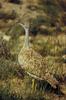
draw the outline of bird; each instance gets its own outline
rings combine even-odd
[[[47,66],[45,62],[44,61],[43,57],[38,53],[30,46],[29,37],[29,27],[26,25],[20,24],[25,30],[25,41],[23,46],[20,51],[18,55],[18,63],[20,64],[21,68],[25,70],[25,73],[31,77],[32,77],[32,89],[36,88],[35,87],[35,79],[40,80],[40,81],[43,80],[47,81],[53,88],[56,88],[56,86],[58,83],[58,82],[55,77],[51,74],[47,68]]]

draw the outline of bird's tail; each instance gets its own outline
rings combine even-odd
[[[54,78],[52,74],[51,76],[48,72],[45,76],[45,80],[54,88],[57,88],[55,87],[59,84],[56,78],[55,77]]]

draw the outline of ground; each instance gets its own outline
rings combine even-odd
[[[19,13],[26,11],[26,10],[25,6],[29,4],[34,4],[32,9],[30,10],[34,10],[34,14],[35,14],[39,15],[39,19],[37,16],[38,21],[41,17],[45,19],[43,21],[42,19],[42,23],[44,21],[45,22],[41,24],[44,25],[44,30],[39,31],[37,35],[35,36],[30,35],[29,40],[30,38],[30,44],[33,49],[37,52],[41,54],[48,67],[47,67],[52,74],[55,75],[56,79],[59,81],[59,85],[57,89],[53,89],[50,85],[51,84],[46,83],[46,81],[41,82],[37,80],[36,79],[37,89],[34,91],[32,91],[32,87],[31,86],[32,82],[32,78],[26,75],[25,74],[23,69],[21,69],[21,67],[18,62],[18,55],[20,51],[23,46],[25,34],[24,36],[24,30],[17,26],[12,32],[10,31],[14,26],[14,25],[17,20],[17,19],[12,20],[12,19],[6,17],[5,19],[0,19],[0,99],[5,100],[66,100],[66,41],[66,26],[63,25],[63,22],[59,22],[61,23],[61,31],[59,32],[56,31],[56,26],[51,27],[50,22],[51,24],[52,19],[47,13],[49,12],[49,8],[52,9],[53,5],[52,7],[46,5],[43,7],[41,3],[38,2],[38,0],[34,0],[34,3],[30,2],[30,0],[28,1],[31,3],[26,2],[26,0],[25,0],[23,6],[18,4],[14,4],[0,1],[3,5],[3,6],[2,10],[0,7],[0,13],[3,12],[10,15],[12,11],[14,9],[15,9],[19,16],[21,14]],[[57,11],[60,10],[59,5],[58,6],[59,9],[57,9],[57,5],[56,8]],[[55,10],[53,10],[52,14],[53,13],[55,13]],[[58,17],[60,21],[62,20],[60,19],[62,18]],[[63,14],[59,12],[59,15]],[[55,16],[53,18],[58,16],[53,15]],[[29,6],[28,8],[30,8]],[[12,7],[13,9],[11,9]],[[37,10],[37,14],[36,12]],[[48,18],[46,19],[44,18]],[[40,16],[41,15],[43,16]]]
[[[22,48],[24,39],[24,36],[19,36],[19,38],[17,39],[13,38],[15,39],[10,39],[7,43],[9,46],[10,47],[11,45],[10,51],[13,56],[12,57],[14,56],[15,57],[11,59],[11,58],[8,59],[4,58],[0,58],[0,72],[1,70],[0,77],[0,92],[2,97],[3,99],[3,97],[8,99],[9,100],[10,97],[12,100],[12,99],[13,98],[17,98],[17,100],[22,100],[21,98],[25,99],[26,98],[28,100],[27,98],[31,98],[34,95],[36,95],[36,98],[33,98],[37,100],[39,97],[40,99],[38,100],[41,100],[41,98],[46,98],[48,100],[54,100],[53,98],[55,97],[59,100],[59,96],[57,95],[60,95],[53,92],[46,92],[43,90],[38,89],[33,93],[30,91],[32,90],[31,87],[31,78],[28,76],[23,77],[21,73],[21,68],[17,62],[17,57],[19,53],[21,48]],[[37,52],[41,54],[44,58],[45,62],[47,62],[48,67],[50,71],[54,74],[58,75],[60,77],[66,76],[66,62],[65,64],[63,56],[65,55],[66,44],[65,41],[65,35],[66,37],[65,33],[63,34],[61,34],[57,36],[51,36],[37,35],[34,39],[33,43],[30,44],[32,44],[32,48]],[[64,96],[62,96],[61,95],[60,100],[64,100]],[[65,94],[66,94],[65,90],[62,88]],[[62,43],[61,40],[61,36],[62,38]],[[12,97],[10,96],[14,96],[12,98],[11,98]],[[30,39],[31,41],[31,36]],[[28,96],[31,95],[30,97]],[[6,42],[6,40],[4,41]],[[40,94],[40,98],[39,96]],[[54,49],[55,48],[57,49]],[[18,64],[15,64],[16,63]]]

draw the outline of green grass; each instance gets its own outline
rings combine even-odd
[[[9,47],[10,49],[10,51],[13,57],[8,59],[7,60],[4,56],[0,57],[0,94],[3,99],[3,100],[7,99],[5,100],[23,100],[21,99],[26,100],[31,100],[33,97],[33,100],[41,100],[41,98],[45,98],[45,100],[54,100],[50,98],[51,92],[49,96],[44,90],[39,91],[41,90],[37,89],[36,92],[32,93],[31,90],[32,90],[31,85],[32,81],[31,83],[32,78],[26,75],[23,78],[21,74],[20,75],[21,71],[22,71],[20,66],[19,66],[17,58],[18,58],[18,55],[20,51],[23,46],[24,38],[24,36],[19,36],[17,39],[13,38],[10,39],[9,42],[7,42],[8,47],[7,48]],[[32,44],[32,48],[37,52],[41,54],[44,58],[44,60],[46,63],[50,72],[51,73],[55,75],[57,78],[57,76],[59,77],[66,76],[66,65],[63,61],[62,55],[63,56],[65,53],[66,47],[65,38],[65,34],[61,34],[57,36],[46,35],[48,36],[41,35],[37,35],[34,39],[33,43]],[[46,93],[46,95],[44,94]],[[34,97],[35,95],[35,99]]]

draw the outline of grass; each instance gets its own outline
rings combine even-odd
[[[15,56],[14,61],[12,58],[6,59],[4,56],[0,57],[0,96],[3,100],[7,99],[5,100],[23,100],[21,99],[26,100],[32,100],[32,97],[35,100],[42,100],[42,98],[46,100],[54,100],[52,99],[51,99],[54,94],[53,93],[51,97],[50,95],[52,94],[50,92],[49,95],[43,90],[40,91],[38,88],[36,91],[37,92],[31,93],[32,88],[31,87],[31,79],[30,77],[25,75],[26,76],[22,76],[22,74],[21,74],[23,70],[21,70],[21,69],[17,61],[18,61],[17,58],[20,51],[23,46],[24,38],[25,37],[20,35],[18,38],[10,38],[9,42],[7,42],[5,41],[8,46],[7,49],[9,46],[11,54],[12,54],[14,58]],[[66,45],[65,38],[66,40],[66,35],[64,34],[60,34],[56,36],[52,35],[46,35],[48,36],[42,35],[37,35],[34,39],[31,45],[32,45],[32,48],[37,52],[41,54],[44,58],[44,60],[46,63],[50,72],[51,73],[55,75],[55,77],[62,77],[66,76],[66,63],[64,63],[63,59],[63,55],[65,55]],[[30,37],[30,41],[32,38],[33,37]],[[37,84],[39,84],[38,81]],[[56,93],[55,96],[56,98]],[[34,97],[35,95],[35,99]],[[1,35],[2,37],[2,34]]]
[[[26,75],[24,76],[23,70],[18,63],[18,55],[20,51],[23,46],[24,36],[21,34],[24,33],[23,29],[19,28],[21,27],[16,26],[13,31],[9,33],[10,30],[5,34],[8,35],[11,37],[6,43],[6,40],[4,41],[6,45],[2,46],[2,49],[0,46],[1,51],[0,52],[1,53],[0,58],[0,99],[3,100],[59,100],[59,96],[54,93],[54,91],[50,93],[40,89],[37,89],[35,93],[35,90],[34,93],[30,91],[32,90],[31,85],[31,77],[30,77]],[[43,56],[44,60],[46,63],[50,72],[51,73],[55,75],[55,77],[59,78],[65,78],[66,76],[66,66],[65,59],[62,57],[66,55],[66,27],[62,27],[61,29],[62,33],[61,31],[58,35],[54,35],[55,31],[55,28],[49,28],[45,30],[40,32],[40,34],[48,34],[46,35],[38,35],[34,38],[30,37],[30,41],[32,38],[33,42],[31,44],[32,48],[37,52],[41,54]],[[35,4],[37,8],[34,12],[34,16],[39,16],[35,21],[35,26],[37,23],[41,23],[48,26],[52,23],[52,21],[58,20],[58,19],[61,20],[60,15],[63,14],[62,11],[60,12],[59,4],[58,6],[50,4],[51,5],[39,4],[41,3],[37,1],[39,0],[35,0],[33,1],[29,0],[30,3],[28,4]],[[9,13],[11,13],[12,9],[10,8],[16,9],[16,13],[21,17],[22,16],[24,12],[26,12],[28,8],[26,10],[25,4],[27,5],[28,1],[24,1],[26,2],[24,4],[20,5],[16,5],[4,2],[3,5],[2,9],[0,9],[0,12]],[[1,20],[0,22],[1,22],[0,26],[4,32],[4,33],[0,32],[0,38],[4,36],[5,33],[6,30],[7,32],[7,28],[15,23],[16,19],[15,21],[9,20]],[[66,91],[66,85],[64,85],[63,91]],[[60,100],[64,100],[66,98],[64,97],[60,97]],[[8,52],[3,53],[3,48],[5,52],[6,51]],[[53,20],[50,16],[50,15],[53,17]],[[54,15],[55,17],[55,20],[54,19]],[[36,83],[39,84],[39,82]],[[0,42],[1,44],[1,39]],[[9,52],[8,50],[9,47]],[[44,85],[43,83],[42,85]],[[42,88],[41,86],[40,88]],[[0,0],[1,1],[3,0]],[[61,82],[60,83],[61,85]],[[45,86],[44,87],[45,89]]]

